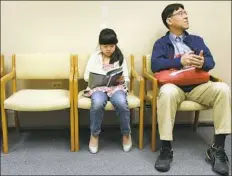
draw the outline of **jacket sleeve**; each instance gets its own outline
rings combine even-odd
[[[205,45],[204,41],[200,36],[199,39],[200,43],[200,47],[201,49],[199,50],[203,50],[204,62],[202,69],[206,71],[208,71],[214,68],[215,64],[215,62],[208,47]]]
[[[154,72],[159,72],[159,71],[168,69],[173,68],[180,69],[182,66],[180,60],[181,59],[180,57],[178,58],[169,59],[168,56],[168,51],[166,50],[164,44],[163,46],[159,40],[157,41],[156,41],[153,47],[153,49],[151,59],[151,70]]]

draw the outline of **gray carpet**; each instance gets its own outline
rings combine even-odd
[[[209,145],[213,139],[213,127],[199,127],[197,133],[193,132],[191,127],[180,127],[176,126],[174,130],[174,139],[173,143],[174,153],[174,158],[170,171],[166,173],[161,173],[155,170],[153,165],[158,155],[158,152],[151,152],[150,147],[150,128],[146,128],[145,132],[144,149],[139,151],[138,146],[138,132],[137,128],[132,128],[133,146],[132,152],[126,153],[123,152],[121,146],[121,140],[119,128],[104,128],[100,137],[100,151],[96,154],[90,154],[88,151],[89,132],[87,128],[80,131],[81,139],[81,148],[79,152],[69,152],[69,134],[68,130],[36,130],[24,131],[19,134],[14,131],[9,132],[9,154],[1,154],[1,175],[75,175],[217,175],[211,170],[211,166],[205,162],[205,152]],[[226,150],[231,163],[231,136],[228,136],[226,140]]]

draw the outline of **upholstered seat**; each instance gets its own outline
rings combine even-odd
[[[78,108],[85,109],[90,109],[91,105],[91,99],[87,97],[86,97],[83,95],[84,91],[80,91],[82,92],[79,92],[78,97]],[[130,109],[132,109],[140,106],[140,99],[136,96],[131,93],[129,93],[127,97],[128,104]],[[110,101],[108,101],[105,107],[105,110],[114,110],[114,106],[112,105]]]
[[[42,111],[59,110],[69,108],[70,108],[69,94],[69,90],[40,90],[28,89],[24,89],[15,93],[5,100],[4,104],[5,108],[5,109],[9,109],[17,111]]]
[[[146,81],[150,81],[152,85],[152,90],[146,90],[146,87],[145,90],[145,100],[149,102],[151,102],[150,103],[152,107],[152,126],[151,145],[152,151],[155,151],[156,149],[156,132],[157,112],[157,98],[159,90],[158,86],[158,82],[157,79],[154,78],[153,74],[154,74],[151,69],[151,54],[147,54],[149,55],[143,56],[143,76],[145,80],[145,84],[146,86]],[[210,107],[206,107],[195,102],[187,100],[185,100],[179,105],[178,110],[179,111],[195,111],[194,127],[194,131],[196,131],[198,125],[199,117],[200,110],[212,109]],[[211,81],[221,81],[221,80],[211,75],[210,77]]]
[[[131,110],[135,108],[139,108],[139,148],[142,149],[143,147],[143,124],[144,118],[143,120],[144,104],[143,106],[144,100],[144,79],[140,76],[137,73],[134,68],[134,57],[131,55],[130,57],[126,58],[128,63],[129,60],[131,64],[127,64],[128,66],[129,73],[130,79],[130,87],[129,94],[127,98],[128,102],[128,105]],[[91,99],[84,96],[83,95],[83,90],[79,91],[78,88],[79,80],[83,79],[86,65],[89,58],[89,57],[88,53],[87,55],[78,56],[78,58],[76,55],[76,62],[75,60],[76,66],[75,65],[74,84],[74,98],[75,126],[75,148],[77,152],[79,149],[79,119],[78,110],[81,109],[90,109],[91,107]],[[135,95],[134,90],[134,84],[135,80],[139,82],[139,95]],[[112,104],[108,101],[105,107],[105,110],[114,110],[114,108]]]
[[[2,118],[3,140],[3,152],[8,154],[8,128],[5,109],[9,109],[14,111],[16,121],[15,122],[17,127],[19,128],[19,124],[18,111],[50,111],[61,110],[69,108],[70,110],[70,135],[71,151],[74,151],[74,123],[73,100],[73,89],[74,67],[74,59],[73,55],[67,54],[43,54],[40,53],[36,54],[17,54],[12,56],[12,71],[6,75],[1,78],[1,112]],[[28,80],[31,79],[60,79],[69,80],[69,90],[61,89],[29,89],[25,88],[17,91],[16,80]],[[12,82],[12,93],[7,99],[5,94],[6,90],[6,83],[11,80]]]

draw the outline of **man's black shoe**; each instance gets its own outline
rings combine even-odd
[[[169,170],[170,170],[170,163],[172,162],[173,156],[173,151],[169,148],[163,148],[160,150],[160,154],[157,159],[155,165],[155,167],[158,171],[165,172]]]
[[[213,145],[207,150],[206,155],[206,161],[210,162],[212,165],[212,170],[216,172],[223,175],[228,175],[229,173],[229,168],[228,163],[229,161],[224,149],[222,148],[224,147],[219,147],[217,148]]]

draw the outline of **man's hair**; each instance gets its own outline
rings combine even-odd
[[[166,21],[168,19],[166,18],[172,17],[170,16],[174,14],[172,13],[180,8],[184,9],[184,5],[179,3],[173,3],[175,4],[170,4],[167,6],[166,6],[161,15],[162,19],[163,22],[165,26],[169,29],[169,27]]]

